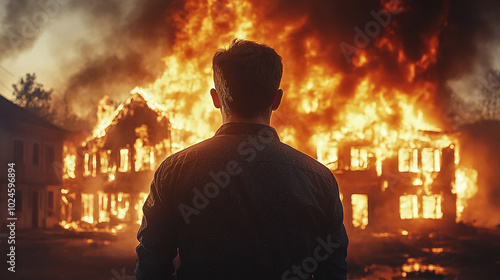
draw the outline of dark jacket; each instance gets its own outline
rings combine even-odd
[[[151,185],[150,193],[143,207],[144,216],[138,234],[139,245],[136,249],[138,257],[135,275],[136,279],[168,279],[175,271],[178,280],[205,279],[230,280],[243,279],[311,279],[309,275],[314,275],[314,279],[346,279],[347,265],[345,260],[348,240],[343,223],[343,211],[337,183],[331,171],[312,158],[280,142],[276,131],[270,126],[245,123],[229,123],[221,126],[213,137],[170,156],[164,160],[156,172]],[[172,262],[179,252],[180,265],[176,270]]]

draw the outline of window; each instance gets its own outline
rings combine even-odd
[[[402,195],[404,196],[400,196],[400,218],[403,219],[413,219],[418,218],[419,214],[418,207],[418,199],[417,195]]]
[[[97,156],[98,155],[94,154],[92,156],[92,176],[95,177],[97,173]]]
[[[399,172],[408,172],[417,173],[419,170],[419,151],[416,149],[400,149],[398,152],[398,168]]]
[[[76,176],[75,172],[76,170],[76,155],[66,154],[66,155],[63,160],[64,163],[63,168],[63,177],[64,179],[75,178]]]
[[[40,148],[39,150],[40,145],[38,143],[34,143],[33,146],[33,157],[32,159],[33,165],[39,165],[39,156],[40,150],[39,152]]]
[[[111,171],[111,169],[109,163],[109,156],[111,152],[112,151],[109,150],[105,151],[101,151],[99,152],[100,164],[100,172],[102,173],[106,173],[110,171]]]
[[[368,169],[368,151],[365,149],[351,148],[350,154],[351,156],[351,170],[364,170]]]
[[[84,156],[84,176],[89,176],[91,174],[89,165],[90,161],[90,155],[89,153],[85,153]]]
[[[431,195],[425,195],[421,196],[413,195],[406,195],[400,196],[400,219],[415,219],[419,218],[430,219],[440,219],[443,217],[442,206],[442,196],[437,194]]]
[[[129,171],[129,150],[127,149],[120,149],[120,166],[118,170],[121,172],[125,172]]]
[[[442,206],[442,197],[443,196],[435,194],[437,195],[424,195],[422,198],[423,218],[428,219],[440,219],[443,217]]]
[[[21,140],[14,140],[14,162],[19,164],[24,163],[24,142]]]
[[[50,146],[51,145],[46,145],[45,148],[45,160],[46,166],[52,166],[55,160],[55,156],[54,147]]]
[[[318,145],[317,149],[317,153],[318,161],[319,161],[324,164],[331,169],[335,169],[334,170],[338,169],[338,149],[336,144],[334,143],[325,143],[321,145]]]
[[[357,228],[365,229],[368,224],[368,196],[365,194],[352,194],[351,198],[352,210],[352,223],[354,227],[359,227]]]
[[[98,191],[98,209],[99,211],[98,222],[108,222],[110,221],[109,212],[109,207],[108,203],[109,199],[109,195],[108,194],[101,191]]]
[[[94,210],[93,209],[94,195],[92,194],[88,194],[82,193],[81,197],[82,205],[82,215],[81,220],[92,224],[94,221],[93,214]]]
[[[440,150],[431,148],[424,148],[422,151],[422,167],[423,171],[428,172],[438,172],[440,171],[441,159],[441,155]]]
[[[55,209],[54,208],[54,193],[53,191],[49,191],[48,194],[48,208],[51,210]]]

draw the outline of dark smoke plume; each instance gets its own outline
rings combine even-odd
[[[61,62],[61,73],[71,73],[65,87],[56,89],[56,94],[60,96],[58,107],[62,106],[64,114],[75,112],[81,118],[89,118],[95,120],[95,108],[98,101],[104,94],[120,100],[124,99],[135,86],[142,86],[153,81],[163,70],[164,65],[160,58],[165,56],[175,37],[175,29],[170,20],[172,11],[177,10],[171,1],[152,0],[142,1],[133,0],[129,1],[98,1],[94,0],[86,1],[58,0],[25,1],[11,0],[6,5],[6,15],[3,19],[0,37],[0,60],[10,56],[21,55],[25,50],[29,50],[54,19],[78,14],[93,37],[81,38],[80,43],[67,52],[78,52],[80,57]],[[64,33],[61,37],[62,42],[54,42],[55,45],[64,43]],[[91,127],[96,121],[91,121],[87,124]]]

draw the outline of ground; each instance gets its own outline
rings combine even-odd
[[[458,227],[450,230],[403,235],[399,232],[389,233],[373,233],[367,232],[351,233],[348,262],[350,267],[348,279],[357,280],[365,279],[370,280],[422,279],[477,280],[498,279],[500,272],[500,230],[477,229],[466,227]],[[31,280],[60,280],[64,279],[81,280],[132,280],[136,257],[134,249],[137,243],[135,239],[135,226],[116,235],[97,233],[75,233],[62,230],[46,230],[18,231],[16,237],[16,273],[6,271],[6,255],[7,245],[4,231],[1,239],[2,261],[0,279]],[[404,279],[402,266],[408,271]]]

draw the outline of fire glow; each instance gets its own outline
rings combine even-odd
[[[383,194],[390,192],[397,193],[397,217],[401,220],[443,220],[444,192],[434,187],[436,181],[449,182],[450,197],[456,196],[455,219],[459,221],[469,199],[477,192],[477,170],[460,165],[459,144],[454,133],[445,132],[443,123],[432,104],[438,92],[435,77],[425,78],[419,76],[435,64],[440,32],[439,28],[425,38],[425,48],[419,60],[410,60],[402,50],[400,42],[392,36],[391,24],[373,43],[374,48],[397,61],[403,80],[394,82],[379,65],[381,58],[363,48],[353,58],[350,74],[340,70],[341,66],[332,63],[315,34],[305,36],[301,46],[292,46],[282,43],[305,27],[305,18],[300,17],[289,20],[284,24],[267,20],[271,32],[254,28],[254,23],[264,18],[263,11],[246,2],[231,3],[186,1],[185,6],[186,15],[173,18],[177,28],[176,40],[165,59],[166,71],[149,87],[133,89],[127,101],[115,108],[106,96],[97,104],[98,120],[91,135],[79,146],[67,145],[64,150],[64,179],[69,186],[82,173],[81,179],[95,179],[97,190],[91,193],[85,190],[79,195],[62,193],[65,215],[62,225],[66,229],[78,227],[71,215],[73,204],[81,208],[81,217],[77,220],[93,226],[111,221],[141,223],[142,207],[148,192],[147,183],[139,190],[127,191],[120,189],[127,176],[142,173],[151,175],[165,157],[181,149],[212,136],[220,124],[218,112],[212,108],[208,92],[213,85],[210,66],[213,52],[236,37],[251,39],[271,45],[282,55],[285,69],[282,87],[285,92],[284,105],[274,114],[273,124],[277,129],[282,141],[308,153],[330,168],[341,180],[346,176],[363,176],[368,173],[375,180],[371,184]],[[344,206],[349,208],[350,222],[354,228],[364,229],[371,224],[370,204],[374,203],[369,193],[348,191],[351,181],[340,185]],[[129,122],[122,130],[121,125],[138,114],[151,117],[148,123]],[[411,181],[411,191],[398,193],[398,182]],[[221,4],[226,15],[238,17],[238,21],[228,23],[221,17]],[[130,132],[126,135],[118,134],[125,129]],[[441,178],[446,174],[451,173],[451,178]],[[297,59],[298,48],[303,57]],[[107,192],[98,186],[107,186]]]

